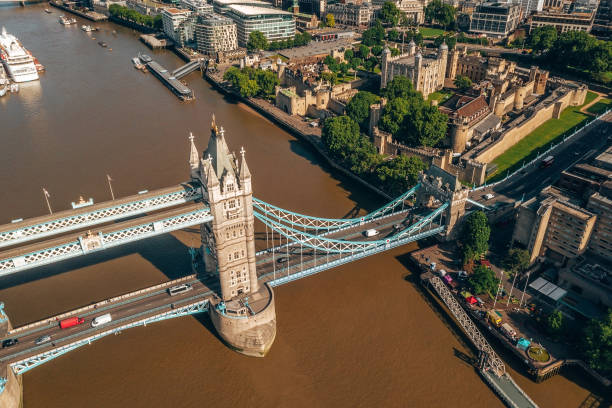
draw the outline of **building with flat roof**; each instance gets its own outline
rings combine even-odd
[[[520,0],[520,5],[522,13],[522,19],[524,20],[529,17],[533,13],[542,11],[544,6],[544,0]]]
[[[254,6],[259,7],[272,8],[273,4],[269,2],[258,0],[213,0],[212,2],[214,13],[225,14],[229,11],[229,7],[233,5],[237,5]]]
[[[529,22],[530,32],[538,27],[551,26],[555,27],[560,34],[569,31],[580,31],[591,32],[593,26],[595,13],[594,12],[580,13],[575,12],[569,13],[558,11],[546,10],[532,15]]]
[[[424,8],[427,2],[422,0],[392,0],[393,4],[403,13],[408,21],[415,25],[422,24],[424,23]],[[372,0],[372,4],[375,6],[383,6],[387,0]]]
[[[327,4],[326,0],[299,0],[298,4],[300,12],[312,14],[316,15],[320,19],[325,16],[326,4]]]
[[[478,5],[472,15],[472,19],[470,25],[470,32],[477,33],[496,38],[505,38],[509,34],[515,30],[519,22],[521,9],[519,4],[511,3],[489,2]]]
[[[342,3],[328,4],[326,10],[327,14],[333,14],[336,24],[341,24],[362,27],[366,27],[371,24],[374,13],[374,9],[371,3],[367,2],[360,3],[354,2],[356,3]]]
[[[296,24],[292,14],[278,9],[244,5],[229,5],[227,16],[236,22],[238,44],[241,46],[246,46],[251,32],[256,31],[261,31],[269,41],[277,41],[295,37],[296,28]]]
[[[190,10],[186,10],[174,8],[167,8],[162,10],[161,15],[162,15],[163,31],[169,37],[177,44],[181,46],[185,46],[185,43],[192,42],[194,38],[193,25],[193,12]]]
[[[201,15],[205,14],[209,14],[213,13],[213,6],[205,1],[203,0],[180,0],[179,4],[182,8],[190,10],[197,14]]]
[[[200,53],[212,56],[216,56],[218,52],[226,52],[238,49],[237,36],[237,30],[236,25],[232,19],[215,14],[207,16],[199,16],[197,21],[194,26],[197,48]]]

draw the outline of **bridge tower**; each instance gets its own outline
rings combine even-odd
[[[447,226],[445,236],[447,240],[455,239],[458,233],[458,224],[465,213],[465,207],[469,193],[469,189],[461,184],[457,176],[446,171],[437,166],[432,164],[427,171],[420,174],[419,179],[421,186],[417,192],[416,199],[416,206],[432,207],[437,199],[440,203],[447,203],[448,201],[449,205],[442,215],[442,224]]]
[[[235,155],[229,151],[225,138],[225,132],[222,127],[218,127],[213,116],[210,140],[200,160],[191,135],[190,167],[192,178],[201,184],[204,200],[208,203],[213,219],[212,223],[201,225],[202,251],[206,271],[219,277],[220,291],[211,303],[210,312],[211,319],[220,336],[234,349],[244,354],[254,356],[264,356],[272,344],[276,334],[276,320],[272,288],[267,285],[260,286],[256,271],[251,176],[245,157],[245,152],[242,148],[240,163]]]

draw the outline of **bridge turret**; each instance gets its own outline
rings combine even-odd
[[[199,176],[199,155],[196,147],[194,143],[194,136],[190,131],[189,141],[190,139],[190,160],[189,158],[190,174],[192,179],[197,180]]]

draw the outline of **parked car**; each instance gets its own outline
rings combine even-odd
[[[46,335],[40,337],[35,340],[35,344],[38,345],[46,343],[50,341],[52,336]]]
[[[5,348],[13,346],[17,344],[18,344],[19,340],[16,338],[10,338],[2,341],[2,348]]]

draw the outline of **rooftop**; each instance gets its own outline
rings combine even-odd
[[[273,5],[270,3],[258,0],[213,0],[213,3],[216,4],[220,5],[227,6],[235,4],[247,4],[260,5],[263,7],[268,6],[266,7],[270,7]]]
[[[172,14],[181,14],[188,13],[192,12],[190,10],[186,10],[174,8],[166,8],[165,11]]]
[[[292,16],[292,13],[286,12],[278,9],[263,7],[247,5],[237,4],[229,5],[229,9],[233,11],[237,14],[245,16],[264,16],[277,15]],[[268,2],[264,4],[269,4]]]

